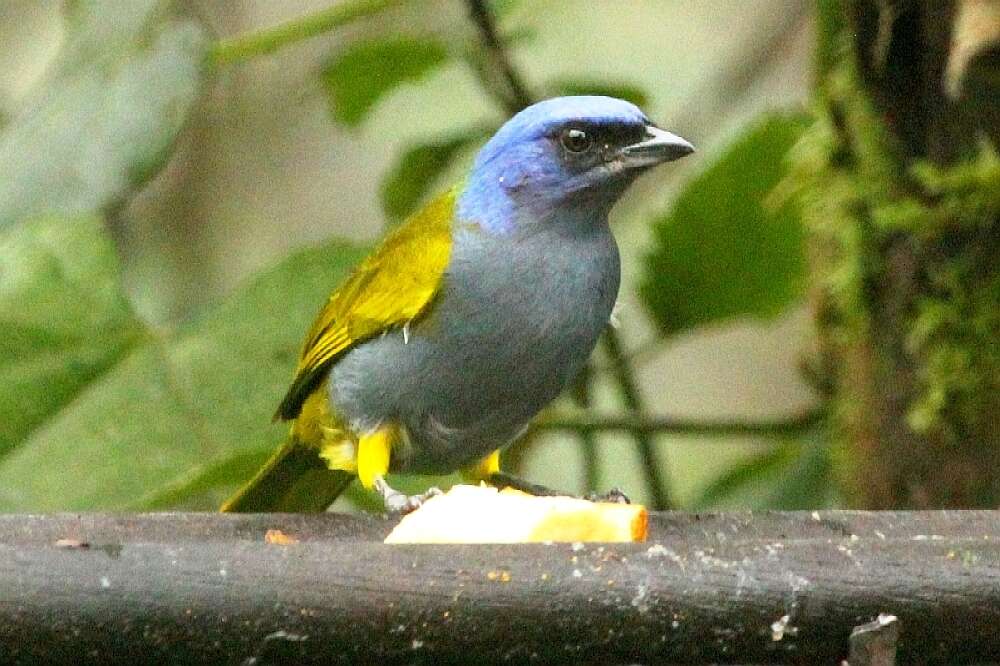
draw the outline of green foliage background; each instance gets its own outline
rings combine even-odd
[[[460,127],[404,149],[381,181],[382,206],[390,223],[404,218],[455,172],[513,108],[511,93],[489,52],[475,38],[446,40],[437,34],[403,34],[393,28],[380,30],[379,15],[399,2],[344,0],[331,9],[272,30],[219,42],[200,22],[164,0],[121,3],[83,0],[67,4],[66,43],[38,93],[0,127],[0,452],[0,511],[183,508],[210,509],[250,474],[282,437],[284,428],[267,422],[293,367],[300,339],[322,301],[366,249],[335,239],[295,253],[257,275],[225,299],[168,326],[146,322],[125,292],[112,220],[168,164],[200,97],[224,70],[311,36],[362,23],[366,34],[329,57],[316,76],[329,101],[332,122],[361,127],[396,87],[419,84],[444,65],[467,64],[498,111],[495,124]],[[651,228],[653,240],[642,267],[640,299],[656,328],[654,344],[661,345],[680,333],[743,318],[769,319],[802,302],[804,285],[803,231],[795,201],[775,190],[786,175],[785,157],[808,122],[802,111],[784,109],[754,121],[731,145],[705,159],[701,170],[668,205],[634,222]],[[695,505],[812,506],[835,503],[823,430],[813,418],[785,427],[710,485]],[[611,94],[645,104],[650,96],[636,84],[584,74],[537,83],[539,94]],[[759,431],[737,421],[664,425],[663,431],[742,435]],[[512,49],[533,35],[504,31],[504,22],[520,3],[494,3],[502,37]],[[417,487],[421,480],[403,480],[404,487]]]

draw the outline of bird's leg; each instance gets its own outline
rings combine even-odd
[[[532,483],[521,478],[504,472],[496,471],[484,479],[487,483],[499,489],[510,488],[535,496],[568,496],[569,493],[562,492],[537,484]]]
[[[498,448],[474,465],[461,471],[464,481],[472,483],[484,482],[499,489],[512,488],[536,496],[553,496],[565,494],[540,485],[533,484],[520,478],[500,471],[500,452]]]
[[[475,465],[462,471],[463,476],[467,482],[475,482],[482,481],[499,489],[510,488],[536,496],[572,496],[571,494],[562,492],[537,484],[532,483],[513,475],[505,473],[500,470],[499,449],[488,455]],[[582,498],[596,502],[605,502],[629,504],[630,500],[620,488],[614,488],[605,494],[589,493]]]
[[[390,513],[403,514],[409,513],[420,507],[428,498],[441,493],[440,489],[432,488],[420,495],[408,496],[394,489],[386,482],[385,477],[389,470],[392,446],[396,433],[395,428],[383,426],[358,439],[357,469],[360,482],[367,489],[377,491],[382,498],[386,508]]]
[[[416,495],[407,495],[392,488],[380,475],[374,482],[374,489],[382,498],[388,513],[404,515],[419,509],[428,498],[441,494],[441,490],[435,487],[429,488],[425,493]]]
[[[484,482],[498,489],[511,488],[536,496],[553,496],[565,494],[540,485],[533,484],[518,477],[500,471],[500,449],[494,451],[473,465],[460,471],[466,483],[475,483]]]
[[[484,481],[500,489],[509,487],[536,496],[575,496],[569,493],[562,492],[540,485],[532,483],[513,475],[497,471],[489,475]],[[620,488],[614,488],[605,494],[589,493],[581,498],[590,501],[629,504],[630,500]]]

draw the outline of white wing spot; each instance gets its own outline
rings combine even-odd
[[[611,314],[609,318],[609,323],[612,328],[617,330],[621,328],[621,321],[619,317],[622,307],[619,301],[616,301],[612,309]]]

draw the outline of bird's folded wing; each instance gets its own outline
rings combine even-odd
[[[333,293],[315,321],[305,341],[295,378],[275,416],[285,420],[296,418],[303,402],[321,381],[337,358],[356,344],[395,327],[405,326],[424,312],[440,288],[451,250],[451,234],[456,192],[452,190],[441,195],[390,233],[376,250],[366,258],[341,287]]]

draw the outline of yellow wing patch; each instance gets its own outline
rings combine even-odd
[[[457,190],[451,190],[437,198],[390,233],[376,250],[364,260],[342,286],[333,293],[308,333],[293,382],[275,416],[285,420],[297,418],[305,400],[325,378],[329,368],[339,356],[356,344],[395,327],[405,326],[422,314],[438,292],[450,257],[452,223]]]

